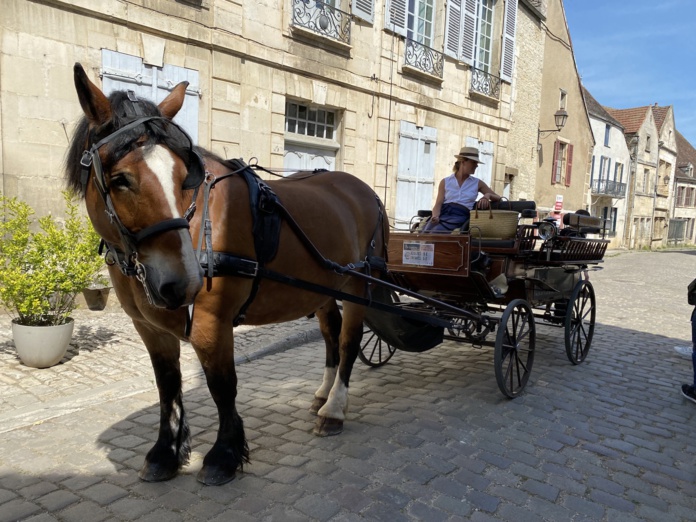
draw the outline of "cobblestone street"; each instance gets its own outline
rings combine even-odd
[[[158,396],[148,355],[128,319],[113,302],[105,312],[80,311],[76,316],[76,333],[68,356],[56,367],[38,371],[19,364],[5,317],[0,336],[0,522],[18,520],[141,520],[145,521],[344,520],[664,521],[696,521],[696,441],[692,435],[696,406],[679,395],[679,386],[691,378],[691,362],[672,348],[690,343],[690,308],[686,302],[686,286],[696,275],[696,251],[608,253],[602,269],[589,274],[597,296],[598,315],[593,344],[587,361],[575,367],[566,358],[562,330],[538,323],[536,354],[531,380],[522,397],[508,401],[498,391],[493,368],[493,350],[448,341],[424,354],[399,352],[382,368],[369,368],[358,361],[351,380],[349,413],[342,435],[320,439],[311,434],[314,418],[307,410],[322,378],[324,351],[315,319],[258,328],[243,327],[236,330],[239,384],[238,407],[244,419],[252,460],[231,484],[209,488],[195,481],[203,457],[215,439],[218,418],[191,346],[184,345],[182,359],[186,405],[193,438],[192,460],[176,479],[163,483],[142,483],[136,475],[156,437],[159,414]]]

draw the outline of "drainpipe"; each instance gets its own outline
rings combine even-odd
[[[635,184],[637,169],[637,150],[639,139],[637,135],[635,135],[629,140],[628,147],[629,145],[630,160],[627,184],[627,195],[626,216],[624,226],[624,246],[630,249],[631,241],[632,222],[634,205],[635,205]]]
[[[662,141],[658,141],[657,150],[657,155],[656,172],[653,195],[653,204],[651,220],[651,228],[649,248],[651,250],[653,249],[653,245],[655,228],[655,215],[656,209],[657,193],[659,178],[660,156],[660,151],[665,142]]]

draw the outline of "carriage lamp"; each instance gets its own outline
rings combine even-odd
[[[546,130],[538,129],[538,133],[537,146],[538,150],[541,146],[540,141],[542,134],[547,133],[559,132],[565,125],[567,121],[568,117],[568,112],[564,109],[560,109],[554,114],[554,118],[556,129],[550,129]]]
[[[538,237],[545,241],[552,239],[556,236],[557,230],[554,218],[548,218],[541,222],[537,224],[537,229]]]

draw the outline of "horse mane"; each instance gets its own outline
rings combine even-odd
[[[112,111],[112,118],[97,128],[91,128],[86,116],[82,116],[77,124],[65,156],[64,166],[67,189],[84,199],[86,187],[82,183],[82,167],[80,163],[84,151],[100,140],[108,136],[120,128],[141,117],[154,116],[162,116],[158,106],[149,100],[138,98],[137,106],[142,114],[133,117],[134,102],[130,101],[126,91],[115,91],[108,96]],[[194,147],[187,134],[171,130],[179,127],[164,125],[156,120],[147,123],[121,135],[109,142],[106,148],[106,158],[102,161],[105,172],[121,158],[137,146],[136,141],[142,136],[146,136],[144,145],[164,143],[185,161],[190,166],[190,153]]]

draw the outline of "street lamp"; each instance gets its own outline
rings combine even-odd
[[[540,149],[541,147],[540,140],[543,133],[549,133],[558,132],[564,127],[566,123],[568,118],[568,112],[564,109],[559,109],[554,115],[555,124],[557,128],[555,129],[544,130],[538,129],[538,133],[537,148]]]

